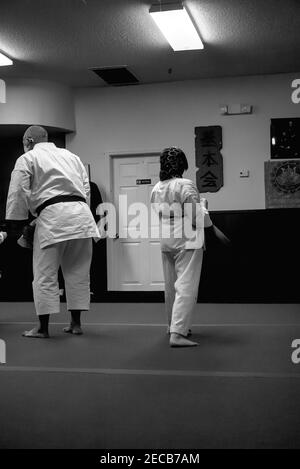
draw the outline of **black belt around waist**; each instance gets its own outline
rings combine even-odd
[[[44,203],[37,207],[36,211],[38,216],[39,216],[42,210],[48,206],[58,203],[63,202],[69,202],[78,201],[85,202],[86,204],[86,199],[80,196],[72,195],[62,195],[60,196],[56,196],[52,198],[45,201]]]

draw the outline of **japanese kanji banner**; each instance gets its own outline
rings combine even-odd
[[[217,192],[223,185],[223,159],[220,152],[222,148],[222,126],[206,126],[204,127],[195,127],[195,138],[196,160],[197,171],[196,178],[197,187],[200,192]]]

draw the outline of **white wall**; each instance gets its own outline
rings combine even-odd
[[[40,80],[20,79],[6,80],[6,103],[0,105],[0,124],[38,124],[48,126],[57,127],[68,130],[75,130],[74,107],[74,99],[73,92],[69,87],[56,83]]]
[[[195,180],[195,161],[194,126],[221,125],[223,132],[224,187],[216,194],[207,194],[210,210],[258,209],[265,207],[264,183],[264,161],[270,158],[270,119],[282,117],[300,117],[300,105],[293,104],[291,100],[291,83],[294,78],[300,78],[300,74],[292,74],[216,79],[114,88],[93,88],[76,90],[75,97],[76,134],[68,137],[68,148],[81,156],[82,160],[91,164],[91,178],[98,184],[104,195],[105,200],[109,200],[109,153],[148,151],[158,150],[171,145],[180,146],[187,154],[190,166],[187,176]],[[221,116],[218,109],[221,104],[238,104],[239,102],[254,105],[254,114],[241,116]],[[239,174],[240,169],[250,169],[250,179],[240,179]]]

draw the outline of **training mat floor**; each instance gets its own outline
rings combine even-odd
[[[61,314],[51,318],[51,338],[44,340],[22,338],[22,331],[33,327],[35,320],[33,305],[29,303],[0,303],[0,338],[6,341],[6,364],[0,365],[0,397],[3,404],[0,408],[0,448],[242,448],[300,448],[300,366],[292,363],[292,341],[300,337],[299,305],[197,305],[192,329],[194,339],[200,343],[198,347],[187,349],[171,349],[168,344],[162,304],[92,304],[91,310],[83,316],[84,335],[78,337],[63,333],[62,329],[69,319],[63,304]]]

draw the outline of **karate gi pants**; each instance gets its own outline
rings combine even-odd
[[[34,276],[33,285],[33,292],[35,307],[37,315],[41,315],[59,313],[60,309],[60,302],[58,278],[58,270],[61,265],[61,267],[65,282],[65,287],[68,310],[89,310],[90,302],[90,267],[92,256],[92,238],[86,238],[82,239],[74,239],[60,242],[53,244],[41,249],[36,239],[34,243],[33,254],[33,272]]]
[[[185,250],[170,252],[166,251],[162,251],[162,259],[165,284],[165,307],[168,323],[170,327],[170,333],[177,333],[186,336],[190,327],[194,307],[197,301],[198,292],[203,258],[203,248],[196,250]]]

